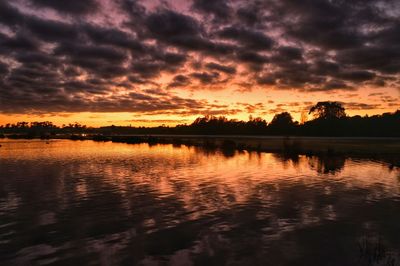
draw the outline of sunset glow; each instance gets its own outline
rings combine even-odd
[[[0,125],[20,121],[51,121],[57,125],[77,122],[91,126],[117,125],[146,126],[189,124],[197,117],[209,114],[247,120],[249,116],[260,117],[270,121],[276,113],[289,111],[297,121],[317,101],[337,101],[342,102],[348,115],[370,115],[396,111],[400,106],[400,68],[399,25],[400,5],[398,1],[286,1],[196,0],[191,1],[125,0],[112,1],[100,0],[73,1],[28,0],[0,1]]]

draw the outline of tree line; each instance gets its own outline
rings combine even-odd
[[[342,104],[338,102],[324,101],[326,102],[319,102],[310,108],[309,114],[313,116],[312,120],[301,123],[295,121],[290,113],[284,112],[275,115],[269,123],[265,120],[259,117],[256,118],[250,117],[248,121],[244,121],[235,119],[229,119],[223,116],[208,116],[200,117],[188,125],[178,125],[174,127],[161,126],[157,127],[135,127],[111,126],[96,128],[91,128],[77,123],[65,125],[59,127],[50,122],[31,122],[33,123],[22,122],[0,126],[0,134],[24,134],[25,136],[34,137],[46,135],[67,134],[99,134],[103,135],[124,134],[187,134],[210,135],[287,135],[310,136],[346,136],[350,137],[354,136],[361,137],[400,137],[400,109],[393,113],[385,113],[380,115],[366,116],[348,116]]]

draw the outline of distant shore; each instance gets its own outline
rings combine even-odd
[[[290,136],[248,136],[226,135],[108,135],[66,134],[62,135],[42,136],[42,139],[62,139],[81,140],[108,141],[120,143],[135,144],[141,143],[156,144],[171,144],[178,145],[199,146],[210,149],[241,150],[268,152],[293,153],[302,154],[335,154],[358,155],[400,155],[400,138],[358,137],[312,137]],[[7,135],[3,137],[14,139],[29,139],[24,135]]]

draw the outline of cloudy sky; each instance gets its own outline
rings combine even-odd
[[[400,1],[396,0],[191,0],[92,0],[70,1],[38,0],[0,0],[0,124],[24,120],[49,120],[59,124],[78,121],[89,125],[150,125],[186,123],[203,114],[223,115],[233,118],[246,119],[249,115],[262,117],[268,120],[277,112],[290,111],[298,120],[302,112],[318,101],[331,100],[342,101],[350,114],[372,114],[395,111],[400,105]]]

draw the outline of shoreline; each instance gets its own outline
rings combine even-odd
[[[40,138],[28,138],[22,135],[10,135],[5,137],[9,139],[41,139],[45,140],[54,139],[87,140],[133,144],[146,143],[151,144],[168,144],[194,146],[198,146],[210,149],[239,150],[266,152],[274,152],[292,154],[317,154],[334,155],[338,154],[353,155],[370,155],[374,156],[383,155],[400,155],[400,138],[356,137],[331,137],[275,136],[257,136],[201,135],[97,135],[75,134],[66,134],[64,135],[47,136]]]

